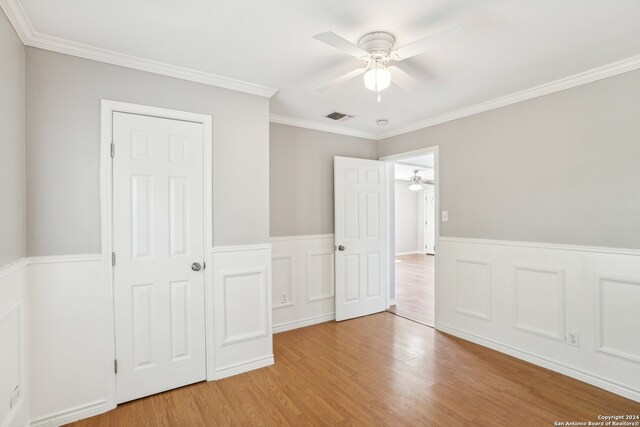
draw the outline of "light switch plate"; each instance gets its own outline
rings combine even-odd
[[[448,211],[442,211],[441,214],[441,218],[442,222],[447,222],[448,220]]]

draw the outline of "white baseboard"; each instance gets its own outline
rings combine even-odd
[[[640,391],[632,389],[624,385],[612,382],[583,371],[536,355],[492,340],[439,323],[435,327],[440,331],[446,333],[517,358],[559,373],[584,382],[630,399],[635,401],[640,402]]]
[[[107,405],[105,400],[97,400],[99,401],[92,402],[73,408],[48,415],[32,421],[30,423],[30,427],[38,427],[42,426],[53,427],[61,426],[81,419],[91,417],[105,412],[110,409]]]
[[[410,255],[419,254],[422,252],[416,251],[409,251],[407,252],[399,252],[395,253],[395,256],[401,256]]]
[[[228,377],[240,374],[261,368],[275,364],[274,363],[274,358],[272,354],[271,356],[263,357],[255,359],[250,361],[237,364],[226,367],[216,370],[212,378],[208,378],[208,380],[219,380]]]
[[[317,316],[279,324],[278,325],[274,325],[272,329],[274,334],[304,327],[335,320],[335,313],[331,313],[325,315]]]
[[[388,307],[386,308],[389,308],[397,303],[395,298],[389,300]]]

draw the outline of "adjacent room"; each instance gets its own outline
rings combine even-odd
[[[298,1],[0,0],[0,427],[113,426],[515,426],[640,426],[640,0],[406,0]]]
[[[435,292],[435,202],[436,198],[435,187],[435,154],[428,154],[410,158],[394,161],[394,195],[395,221],[394,225],[395,247],[395,270],[393,290],[394,297],[391,301],[389,311],[395,314],[430,326],[434,326]]]

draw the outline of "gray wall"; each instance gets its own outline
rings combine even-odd
[[[27,183],[27,244],[29,256],[83,253],[97,253],[101,252],[99,183],[100,101],[106,99],[213,115],[213,225],[215,245],[249,244],[267,242],[269,235],[268,137],[268,99],[214,87],[92,61],[29,47],[26,51]]]
[[[444,236],[558,243],[629,248],[640,248],[640,69],[578,87],[377,142],[378,154],[384,156],[436,145],[440,146],[441,210],[449,210],[449,222],[441,223],[440,234]]]
[[[0,10],[0,152],[0,220],[0,267],[21,258],[26,255],[25,228],[25,115],[24,47],[1,8]]]
[[[407,181],[395,181],[395,191],[394,195],[395,203],[395,227],[394,231],[395,241],[395,254],[410,252],[414,252],[419,248],[418,243],[419,234],[418,229],[419,197],[423,192],[412,191],[408,188],[409,184]]]
[[[270,206],[271,212],[270,230],[271,236],[284,236],[324,234],[334,233],[333,186],[333,156],[341,156],[372,159],[376,159],[376,143],[370,140],[278,124],[270,124]]]

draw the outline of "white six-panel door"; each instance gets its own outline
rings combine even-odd
[[[116,258],[114,269],[114,291],[117,370],[117,401],[123,402],[206,379],[205,344],[204,258],[203,143],[203,125],[196,123],[123,113],[113,113],[113,139],[115,147],[113,163],[113,246]]]
[[[334,157],[335,245],[336,321],[344,320],[386,310],[386,262],[385,255],[386,239],[385,235],[386,221],[385,162],[341,157]]]

